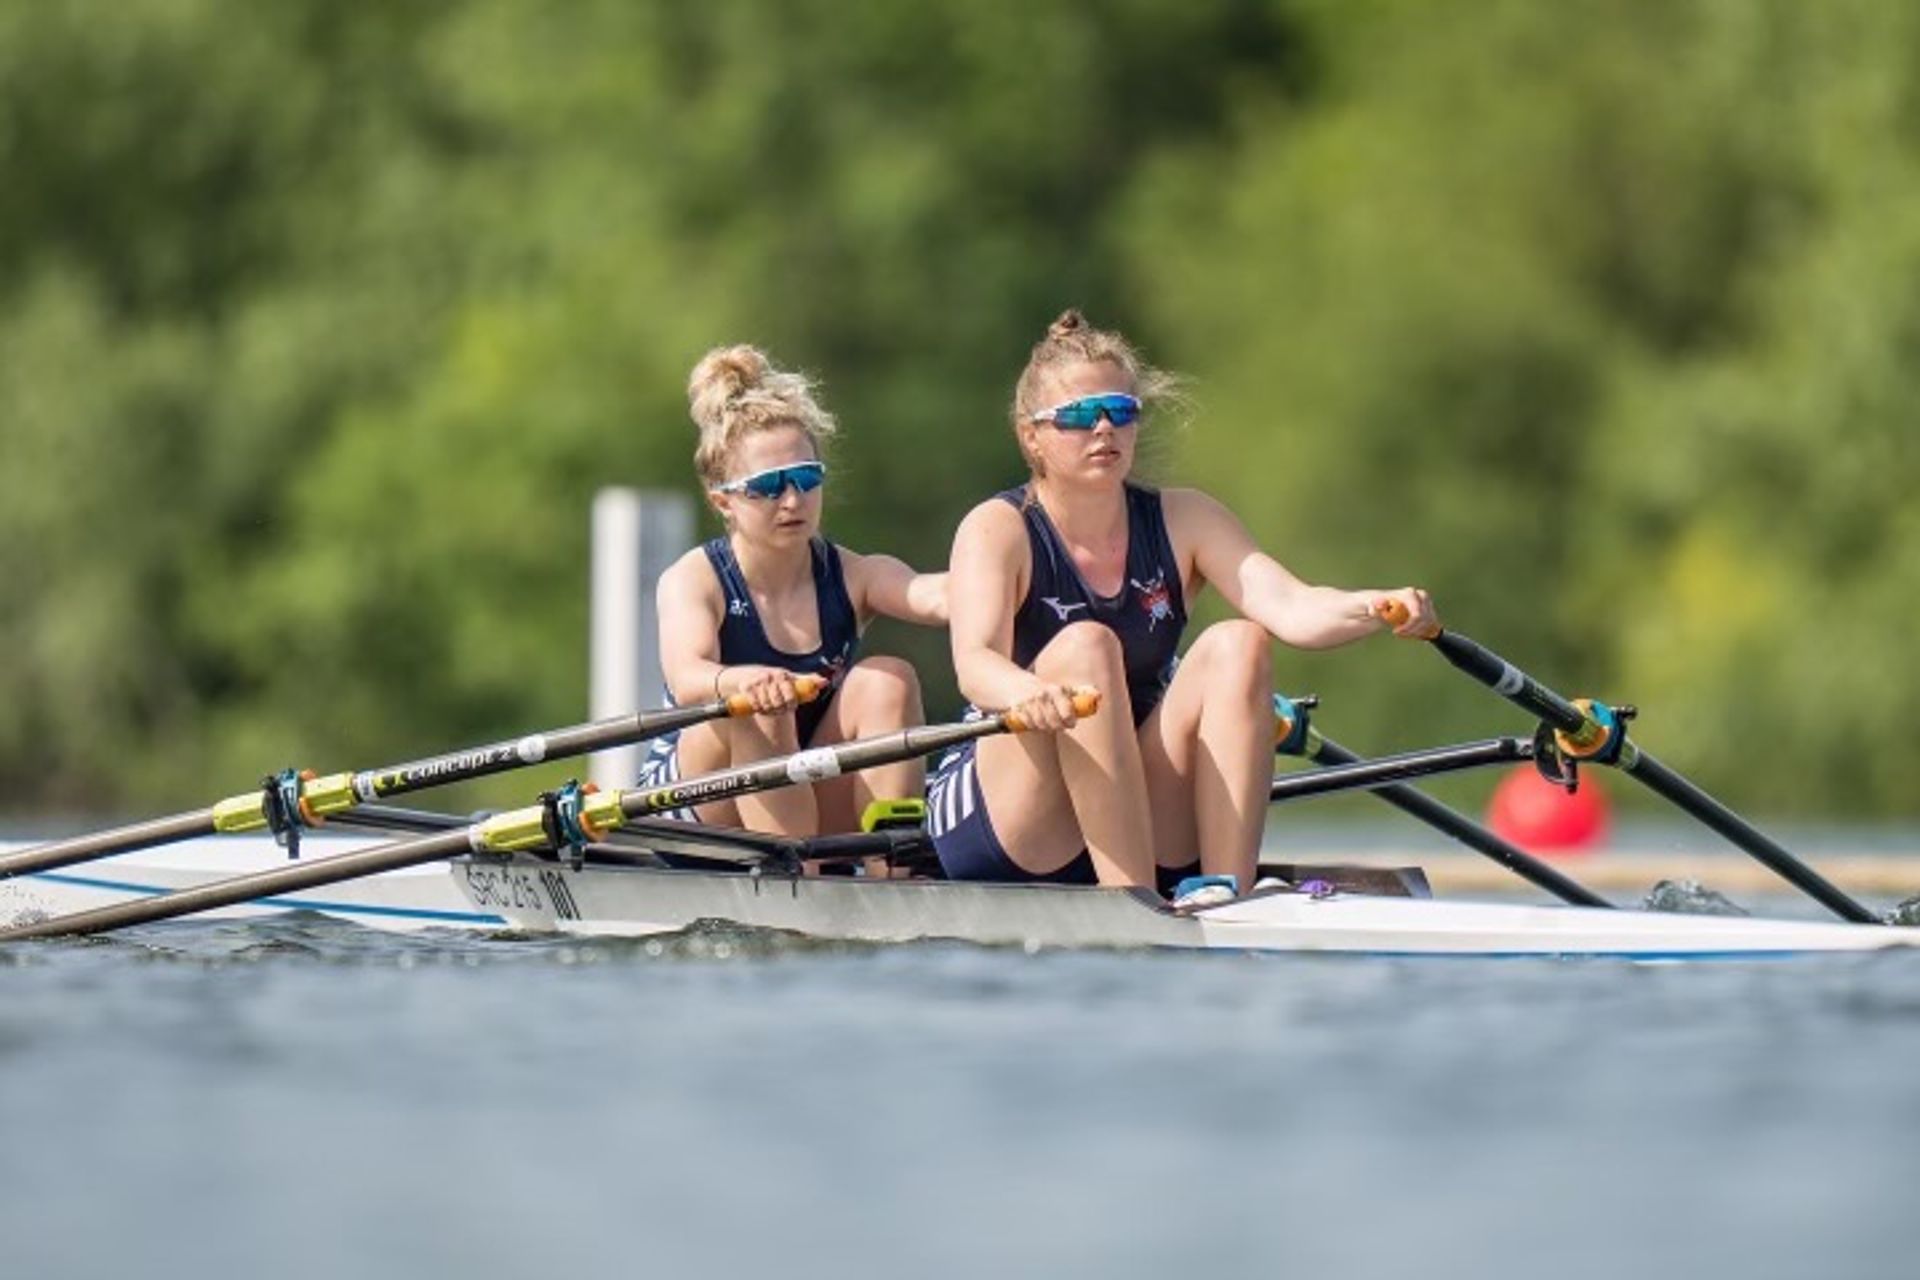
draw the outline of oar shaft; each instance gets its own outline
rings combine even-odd
[[[1375,796],[1489,858],[1542,889],[1574,905],[1609,908],[1614,905],[1552,867],[1511,844],[1442,803],[1403,783],[1392,783],[1372,789]],[[1362,759],[1337,743],[1316,734],[1319,746],[1308,755],[1317,765],[1338,766],[1356,763]]]
[[[1543,720],[1556,729],[1570,733],[1579,731],[1587,724],[1588,716],[1571,702],[1471,639],[1449,631],[1441,631],[1429,641],[1453,665],[1516,705]]]
[[[1531,744],[1514,738],[1496,739],[1337,764],[1311,772],[1290,773],[1274,777],[1270,785],[1270,801],[1277,802],[1358,789],[1374,789],[1419,778],[1508,763],[1531,756]]]
[[[99,858],[214,834],[214,811],[210,807],[168,817],[144,821],[97,833],[51,842],[0,856],[0,879],[30,872],[56,869]]]
[[[458,830],[323,858],[303,859],[266,871],[234,877],[197,887],[0,930],[0,942],[98,933],[215,909],[402,868],[468,851],[470,831],[464,826]]]
[[[0,942],[85,934],[158,921],[425,863],[467,852],[527,851],[553,848],[549,811],[542,805],[506,812],[455,830],[246,875],[156,897],[0,930]],[[667,786],[588,795],[581,807],[581,819],[598,831],[616,830],[626,821],[698,801],[732,797],[784,785],[811,782],[940,750],[967,740],[1021,729],[1013,715],[1003,714],[969,722],[916,728],[741,766]],[[1094,713],[1099,701],[1089,690],[1075,697],[1083,715]]]
[[[307,779],[301,786],[301,805],[317,821],[346,812],[364,802],[474,779],[550,760],[557,760],[642,741],[720,717],[751,713],[751,705],[742,695],[727,699],[618,716],[385,767]],[[268,824],[261,790],[230,797],[208,808],[42,845],[0,856],[0,878],[57,869],[86,861],[201,836],[264,829]],[[816,696],[826,683],[815,676],[801,678],[802,700]]]
[[[1883,923],[1878,916],[1704,791],[1641,749],[1626,767],[1630,775],[1718,833],[1839,916],[1856,923]]]
[[[1626,773],[1710,827],[1844,919],[1857,923],[1880,923],[1875,914],[1706,793],[1623,738],[1615,740],[1618,750],[1614,762]],[[1562,743],[1625,733],[1624,722],[1602,726],[1592,712],[1581,708],[1474,641],[1457,633],[1441,630],[1426,638],[1450,663],[1560,732]],[[1405,616],[1390,604],[1381,611],[1386,620],[1397,625]]]
[[[656,737],[737,712],[730,701],[715,702],[643,712],[601,720],[353,774],[351,778],[352,791],[361,801],[385,798],[513,770],[551,759],[571,758]]]

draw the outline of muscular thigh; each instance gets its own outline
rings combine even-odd
[[[1156,862],[1165,866],[1186,866],[1197,858],[1198,838],[1194,807],[1194,770],[1204,682],[1202,668],[1184,663],[1176,672],[1166,694],[1138,731],[1153,823]]]
[[[1025,870],[1042,876],[1060,870],[1080,854],[1084,843],[1061,772],[1055,739],[1052,734],[1035,733],[993,736],[980,740],[976,748],[976,770],[993,828],[1007,854]]]
[[[682,731],[677,744],[679,776],[684,779],[729,768],[735,763],[723,720],[696,725]],[[737,805],[730,799],[696,805],[694,812],[699,821],[713,825],[740,826],[741,821]]]

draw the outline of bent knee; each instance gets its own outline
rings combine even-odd
[[[906,660],[892,656],[876,656],[863,659],[853,665],[843,678],[839,696],[861,705],[883,708],[917,708],[920,704],[920,686],[915,668]]]
[[[1091,677],[1121,669],[1124,659],[1120,638],[1112,629],[1091,621],[1071,623],[1054,636],[1036,658],[1035,669],[1043,667],[1065,674]]]
[[[1197,658],[1205,665],[1209,682],[1243,680],[1265,690],[1271,683],[1272,660],[1271,653],[1272,638],[1264,628],[1249,620],[1234,619],[1210,625],[1196,640],[1188,656],[1189,662]]]

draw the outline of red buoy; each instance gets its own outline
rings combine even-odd
[[[1486,823],[1496,835],[1531,852],[1567,855],[1588,852],[1603,840],[1609,825],[1608,803],[1594,770],[1582,771],[1578,789],[1572,794],[1544,779],[1530,764],[1515,767],[1498,784],[1487,806]]]

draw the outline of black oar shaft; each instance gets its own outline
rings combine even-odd
[[[1588,722],[1588,716],[1571,702],[1471,639],[1442,630],[1430,642],[1454,666],[1556,729],[1570,733],[1580,731]]]
[[[1856,923],[1883,923],[1875,914],[1704,791],[1641,749],[1626,767],[1631,776],[1729,840],[1778,875],[1843,918]]]
[[[1426,777],[1523,760],[1531,755],[1531,744],[1512,738],[1495,739],[1354,761],[1312,771],[1277,775],[1270,784],[1270,801],[1278,802],[1352,790],[1376,789],[1419,777]]]
[[[1623,742],[1616,763],[1624,772],[1705,824],[1845,920],[1857,923],[1880,923],[1877,915],[1706,793],[1629,742]],[[1563,734],[1582,735],[1595,731],[1594,717],[1473,640],[1446,630],[1426,638],[1455,666]],[[1623,723],[1609,732],[1625,733]]]
[[[1373,795],[1491,859],[1521,877],[1573,905],[1610,908],[1613,904],[1545,863],[1513,845],[1444,804],[1401,782],[1373,788]],[[1319,764],[1334,766],[1356,763],[1362,758],[1338,744],[1319,735],[1317,748],[1311,751],[1308,758]]]

